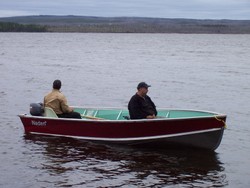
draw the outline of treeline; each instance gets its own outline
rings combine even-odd
[[[0,32],[47,32],[47,30],[46,26],[37,25],[31,24],[26,25],[22,24],[7,22],[0,22]]]
[[[151,18],[129,17],[99,17],[77,16],[25,16],[19,17],[0,18],[0,32],[68,32],[91,33],[206,33],[210,34],[214,33],[227,34],[250,34],[250,20],[208,20],[186,19]]]

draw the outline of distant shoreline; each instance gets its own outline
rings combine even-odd
[[[51,16],[24,16],[14,17],[0,18],[0,32],[67,32],[90,33],[166,33],[207,34],[250,34],[250,20],[209,20],[187,19],[179,19],[157,18],[126,17],[101,17],[79,16]]]

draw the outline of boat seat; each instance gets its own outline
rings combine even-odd
[[[51,117],[58,118],[57,114],[56,114],[52,108],[46,107],[44,109],[44,113],[45,117]]]

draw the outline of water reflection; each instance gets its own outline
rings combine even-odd
[[[45,181],[49,184],[55,186],[70,186],[107,187],[156,187],[173,186],[198,187],[221,187],[227,185],[227,180],[221,163],[216,153],[204,151],[187,149],[172,149],[167,151],[159,150],[154,150],[96,144],[73,139],[26,135],[24,140],[28,148],[35,151],[30,151],[32,156],[39,155],[43,156],[41,165],[37,164],[37,168],[47,172],[51,181],[48,181],[48,177],[41,177],[40,181],[44,183]],[[34,147],[34,144],[40,148]]]

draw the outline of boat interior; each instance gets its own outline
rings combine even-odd
[[[110,120],[129,120],[129,114],[128,110],[123,109],[109,108],[104,109],[90,108],[86,108],[74,107],[74,111],[81,113],[82,119],[89,119]],[[207,117],[217,115],[217,114],[211,112],[207,112],[190,110],[176,110],[160,109],[159,108],[157,117],[160,118],[180,118],[201,117]],[[44,116],[49,117],[57,118],[57,116],[55,112],[50,108],[45,107]]]

